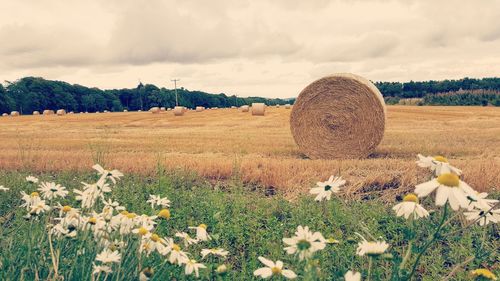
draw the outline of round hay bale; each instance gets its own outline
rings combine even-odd
[[[173,109],[171,108],[167,108],[167,111],[171,111]]]
[[[242,113],[243,112],[249,112],[249,106],[248,105],[244,105],[240,107]]]
[[[336,74],[315,81],[302,90],[293,107],[290,119],[291,132],[300,150],[310,158],[319,159],[359,158],[368,156],[382,140],[385,127],[385,104],[382,96],[378,89],[368,80],[359,76],[351,74]]]
[[[277,103],[276,108],[280,108],[280,105],[278,104]]]
[[[59,116],[65,115],[66,113],[67,112],[63,109],[58,109],[60,110],[57,110],[56,114]]]
[[[179,106],[175,106],[173,110],[174,116],[180,116],[184,115],[185,111],[185,107]]]
[[[40,112],[38,111],[33,111],[33,115],[40,115]]]
[[[158,107],[152,107],[149,111],[153,113],[154,114],[159,114],[160,112],[160,108]]]
[[[290,109],[291,107],[291,105],[289,104],[285,104],[284,108],[285,106],[285,109]]]
[[[12,111],[10,114],[10,116],[14,117],[19,116],[20,116],[20,113],[17,111]]]
[[[75,114],[73,113],[75,112],[71,111],[67,114]]]
[[[55,114],[53,110],[49,110],[47,109],[43,111],[43,115],[54,115]]]
[[[2,116],[5,117],[9,115],[10,114],[4,113],[3,112]]]
[[[104,110],[103,113],[108,113],[108,110]]]
[[[265,115],[265,113],[266,105],[263,103],[252,103],[252,115],[261,116]]]
[[[122,111],[124,112],[128,112],[128,110],[126,109],[124,110]]]
[[[200,112],[204,111],[205,108],[201,106],[197,106],[195,110],[197,111],[195,112]]]
[[[165,112],[166,110],[166,108],[165,107],[161,107],[160,110],[161,112]]]

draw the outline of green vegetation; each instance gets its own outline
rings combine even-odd
[[[294,270],[299,276],[303,276],[305,264],[284,252],[282,238],[292,236],[298,225],[309,226],[312,231],[320,231],[325,237],[339,240],[339,244],[328,244],[324,250],[319,251],[311,262],[321,269],[315,274],[319,280],[341,280],[347,270],[361,271],[366,276],[367,258],[355,255],[358,239],[355,232],[385,240],[390,244],[389,255],[376,261],[372,270],[374,280],[397,280],[395,276],[390,276],[391,265],[397,266],[402,259],[401,254],[406,247],[408,238],[416,235],[422,239],[416,241],[417,250],[431,236],[441,215],[438,208],[428,219],[415,221],[420,232],[414,233],[412,223],[395,216],[391,208],[375,200],[346,202],[335,197],[330,201],[316,202],[308,195],[290,203],[280,195],[266,196],[269,192],[242,186],[237,180],[221,185],[214,186],[193,175],[166,175],[162,172],[152,178],[125,176],[113,189],[110,197],[119,202],[129,211],[139,214],[155,214],[146,200],[150,194],[166,196],[171,200],[171,219],[160,223],[155,230],[159,235],[172,237],[176,231],[187,231],[187,226],[206,224],[213,240],[190,246],[187,250],[199,261],[201,248],[220,247],[230,252],[225,262],[229,269],[226,275],[210,275],[210,270],[222,263],[216,258],[201,260],[209,269],[200,269],[201,279],[226,280],[252,280],[252,272],[263,265],[256,258],[262,256],[274,260],[282,260],[287,268]],[[25,181],[25,177],[30,174],[22,172],[0,172],[0,184],[11,189],[5,192],[0,191],[0,280],[44,280],[49,276],[53,276],[53,264],[45,224],[49,216],[45,214],[34,220],[25,220],[26,209],[18,207],[22,203],[20,191],[29,193],[36,190],[36,186]],[[423,257],[418,268],[419,280],[439,280],[457,265],[471,256],[475,259],[466,266],[470,269],[491,265],[498,261],[498,237],[496,228],[483,228],[474,225],[470,230],[450,236],[442,235]],[[60,252],[59,273],[66,280],[91,280],[92,262],[100,250],[96,243],[84,232],[79,232],[75,238],[53,238],[53,248]],[[137,252],[129,249],[137,244],[139,239],[129,238],[129,248],[124,251],[119,277],[115,273],[108,275],[108,280],[138,280],[140,259],[143,267],[152,267],[155,273],[151,280],[189,280],[182,267],[169,264],[165,258],[155,253],[138,259]],[[93,182],[96,175],[63,173],[58,175],[46,174],[39,175],[40,180],[55,181],[67,187],[69,191],[79,187],[79,181]],[[79,206],[70,192],[68,197],[58,200],[63,205]],[[459,271],[452,280],[470,280],[470,271]],[[444,226],[445,233],[459,229],[459,221]],[[488,237],[494,237],[482,246],[481,238],[485,230]]]
[[[6,88],[0,85],[0,113],[16,110],[24,114],[30,114],[34,111],[65,109],[67,111],[84,112],[107,111],[121,111],[125,109],[134,111],[139,110],[148,110],[152,107],[175,107],[175,93],[174,89],[159,88],[154,85],[141,83],[135,89],[124,89],[104,90],[77,85],[72,85],[66,82],[46,80],[42,78],[26,77],[12,83],[8,83]],[[181,87],[177,91],[180,105],[192,108],[196,106],[213,107],[222,107],[239,106],[256,102],[264,102],[269,105],[290,103],[290,101],[281,99],[269,99],[257,97],[240,98],[233,95],[229,96],[223,93],[217,94],[210,94],[199,91],[190,91]]]

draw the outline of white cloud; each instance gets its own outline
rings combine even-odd
[[[13,80],[25,75],[33,75],[106,88],[134,86],[139,79],[164,86],[174,77],[181,78],[181,84],[187,88],[232,94],[288,97],[296,95],[309,82],[333,72],[354,72],[373,80],[399,81],[492,76],[500,74],[500,2],[492,0],[479,1],[385,0],[374,1],[320,0],[315,1],[281,0],[270,1],[262,0],[213,0],[207,3],[194,0],[153,0],[140,2],[131,0],[91,1],[26,0],[3,3],[0,14],[0,79]]]

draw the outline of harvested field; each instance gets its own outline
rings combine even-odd
[[[105,114],[84,114],[60,116],[21,116],[16,118],[0,117],[0,170],[29,170],[35,172],[46,172],[66,170],[87,171],[95,163],[99,162],[127,173],[150,175],[156,173],[159,165],[168,170],[193,172],[212,181],[236,179],[248,184],[275,189],[290,198],[308,190],[310,186],[318,180],[325,180],[332,174],[339,174],[348,180],[347,189],[352,196],[372,196],[390,200],[397,194],[410,190],[416,182],[421,182],[425,173],[415,165],[416,154],[433,155],[445,155],[454,164],[463,169],[465,181],[478,190],[489,190],[500,187],[500,109],[492,107],[438,107],[388,106],[388,113],[386,133],[381,143],[369,158],[360,160],[308,160],[300,153],[290,133],[289,122],[290,110],[283,108],[267,107],[265,116],[256,116],[233,109],[209,110],[202,113],[186,112],[184,116],[175,116],[170,111],[155,115],[148,112],[125,112]]]

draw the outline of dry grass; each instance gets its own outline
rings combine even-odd
[[[414,165],[416,153],[433,155],[441,154],[451,158],[453,163],[465,171],[464,179],[478,190],[489,190],[498,188],[500,181],[500,109],[489,107],[433,107],[389,106],[387,129],[383,140],[371,158],[360,160],[314,160],[304,159],[294,142],[289,129],[289,109],[268,107],[265,116],[256,116],[233,109],[208,110],[203,112],[188,112],[183,116],[176,117],[170,112],[158,114],[132,112],[100,114],[80,114],[61,116],[23,116],[15,118],[7,117],[0,118],[0,170],[27,169],[33,171],[87,170],[96,161],[124,171],[148,175],[157,172],[158,163],[169,170],[193,171],[208,179],[216,181],[237,178],[246,183],[278,189],[292,197],[299,192],[305,192],[316,180],[325,180],[329,175],[341,173],[348,181],[349,196],[379,196],[386,199],[394,198],[394,194],[411,189],[414,184],[423,180],[424,173]]]

